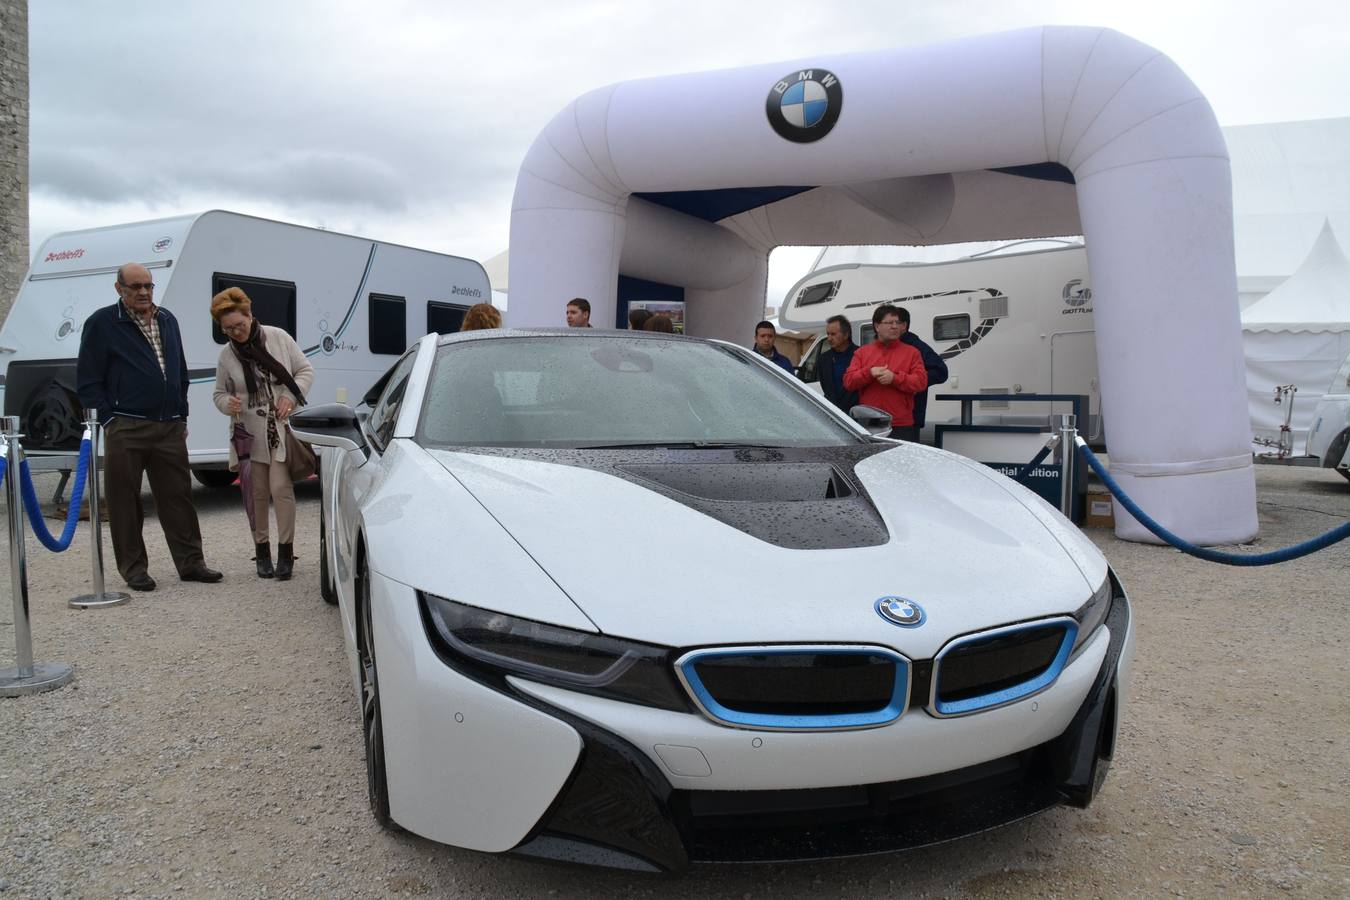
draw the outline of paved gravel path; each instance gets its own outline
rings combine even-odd
[[[781,897],[864,896],[1000,897],[1350,895],[1350,543],[1283,566],[1252,570],[1213,566],[1164,548],[1118,542],[1107,532],[1091,532],[1130,590],[1140,629],[1134,693],[1112,775],[1097,802],[1087,811],[1062,809],[989,834],[903,855],[821,864],[700,869],[681,879],[639,877],[478,854],[376,829],[367,811],[359,724],[335,611],[320,601],[317,588],[317,491],[302,487],[297,578],[288,584],[256,580],[237,492],[196,491],[211,564],[227,573],[220,586],[179,584],[154,521],[145,530],[159,590],[112,610],[75,611],[65,601],[88,590],[88,541],[83,532],[70,552],[57,557],[28,540],[36,658],[76,664],[75,684],[54,693],[0,701],[0,889],[5,896],[282,897],[336,896]],[[1324,531],[1350,515],[1350,485],[1332,472],[1259,467],[1261,550],[1284,546]],[[0,667],[13,664],[8,559],[0,560]]]

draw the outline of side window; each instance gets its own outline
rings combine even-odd
[[[297,337],[296,322],[296,284],[292,282],[216,272],[212,277],[212,296],[230,287],[239,287],[250,297],[253,315],[262,323],[283,329],[293,337]],[[211,319],[212,337],[215,343],[224,345],[228,340],[216,322]]]
[[[862,325],[859,330],[859,337],[857,343],[861,346],[871,343],[876,340],[876,333],[875,326],[869,322]]]
[[[381,451],[392,437],[409,379],[417,355],[414,349],[406,355],[393,369],[378,400],[374,404],[367,424]]]
[[[970,317],[967,313],[958,315],[940,316],[933,318],[933,341],[941,341],[963,340],[971,336]]]
[[[371,293],[368,298],[369,325],[368,330],[370,351],[374,354],[387,355],[399,355],[407,349],[408,343],[406,337],[406,301],[404,297]]]
[[[465,306],[438,301],[428,301],[426,315],[426,333],[451,334],[459,331],[468,308]]]
[[[819,378],[818,366],[820,354],[828,344],[824,337],[820,337],[814,344],[798,368],[798,376],[803,382],[810,383],[817,382]]]

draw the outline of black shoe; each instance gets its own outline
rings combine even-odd
[[[255,544],[256,553],[255,558],[257,575],[261,578],[273,578],[275,573],[272,564],[270,550],[270,546],[268,542],[263,542]]]
[[[127,585],[134,590],[139,591],[153,591],[156,587],[156,583],[153,578],[146,573],[142,572],[126,579]]]
[[[279,543],[275,573],[276,578],[280,581],[288,580],[292,577],[293,563],[293,543]]]
[[[205,583],[215,583],[221,581],[223,577],[222,573],[211,569],[200,563],[198,566],[186,572],[180,573],[180,579],[184,581],[193,581]]]

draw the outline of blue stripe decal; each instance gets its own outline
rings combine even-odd
[[[991,635],[987,633],[974,635],[954,642],[940,654],[935,668],[934,679],[933,708],[940,715],[949,716],[965,714],[1012,703],[1045,689],[1057,679],[1066,665],[1078,632],[1078,626],[1070,621],[1053,626],[1063,628],[1064,632],[1057,654],[1044,672],[1028,681],[997,691],[957,701],[942,701],[938,698],[941,692],[941,672],[946,653],[963,645],[988,639]],[[1011,634],[1029,630],[1038,630],[1046,628],[1046,623],[1030,623],[1024,627],[1004,630],[1000,633]]]
[[[690,654],[679,664],[683,679],[705,711],[714,718],[725,723],[748,728],[812,731],[854,729],[885,725],[899,718],[907,706],[910,662],[898,654],[879,648],[823,648],[786,645],[780,648],[731,648]],[[887,704],[879,709],[858,713],[815,715],[790,715],[744,712],[721,705],[710,693],[695,670],[696,663],[709,658],[742,656],[799,655],[805,652],[887,658],[894,663],[896,674],[892,694]]]

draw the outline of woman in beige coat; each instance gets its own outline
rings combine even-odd
[[[290,579],[293,567],[293,544],[296,507],[292,481],[286,459],[288,418],[295,408],[304,404],[304,397],[313,383],[314,369],[292,337],[285,330],[260,324],[251,314],[251,301],[242,290],[234,286],[212,297],[211,314],[229,340],[218,358],[214,396],[215,405],[223,413],[244,422],[251,437],[251,471],[257,575],[264,578]],[[279,541],[275,571],[271,561],[268,525],[269,497],[275,509]],[[239,462],[231,442],[230,468],[237,471]]]

